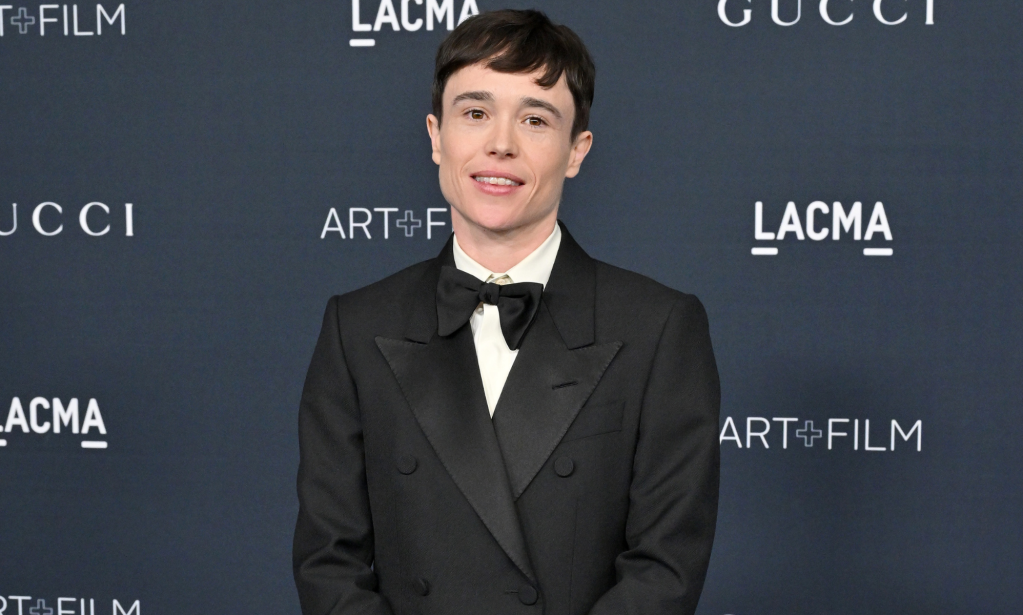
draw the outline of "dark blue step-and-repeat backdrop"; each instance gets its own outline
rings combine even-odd
[[[470,14],[498,8],[539,8],[582,35],[598,63],[593,150],[578,178],[567,182],[561,217],[590,254],[699,296],[708,309],[723,385],[721,513],[701,615],[884,614],[1016,614],[1023,608],[1023,82],[1023,4],[1015,0],[539,0],[106,1],[72,4],[0,1],[0,615],[299,613],[290,564],[299,394],[327,299],[436,254],[452,230],[425,134],[434,51],[447,32]]]

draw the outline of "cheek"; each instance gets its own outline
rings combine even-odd
[[[465,163],[459,156],[458,152],[448,147],[442,149],[438,155],[439,173],[439,182],[442,194],[450,203],[462,203],[463,199],[464,188],[459,181]]]
[[[447,174],[457,176],[472,157],[471,154],[472,150],[466,146],[465,141],[460,135],[455,135],[454,138],[449,138],[446,143],[442,145],[439,156],[441,165]]]
[[[451,177],[455,174],[453,169],[457,169],[457,165],[452,158],[451,152],[443,148],[439,153],[435,155],[439,166],[439,173],[441,184],[449,183]]]
[[[555,190],[563,179],[568,166],[567,162],[568,154],[567,148],[556,149],[552,148],[545,148],[537,152],[534,158],[534,166],[536,170],[538,182],[538,188],[543,191]]]

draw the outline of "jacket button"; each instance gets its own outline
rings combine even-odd
[[[536,603],[538,599],[538,593],[536,589],[530,585],[523,585],[520,589],[518,593],[520,601],[525,605],[532,605]]]
[[[398,470],[401,474],[408,475],[413,473],[417,469],[418,463],[416,457],[409,455],[403,455],[397,460],[396,465]]]
[[[568,477],[574,472],[574,463],[572,459],[568,457],[559,457],[555,462],[554,469],[558,476],[563,477]]]
[[[430,585],[428,581],[424,578],[420,578],[415,580],[413,584],[415,592],[421,596],[427,596],[430,591]]]

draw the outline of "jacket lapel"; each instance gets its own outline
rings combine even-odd
[[[495,409],[493,424],[507,470],[513,496],[517,499],[526,489],[563,437],[622,345],[618,340],[595,345],[594,309],[596,264],[578,245],[562,225],[562,242],[536,319],[527,333]]]
[[[471,330],[467,325],[446,338],[436,335],[436,286],[441,266],[451,260],[451,241],[424,276],[413,296],[418,298],[411,306],[404,340],[377,337],[376,342],[394,374],[404,396],[420,427],[454,482],[498,543],[518,568],[532,581],[536,581],[513,498],[504,461],[488,411],[479,371]]]
[[[574,350],[566,348],[547,309],[542,308],[521,347],[495,410],[493,424],[507,470],[513,496],[517,499],[540,470],[564,435],[621,346],[620,342],[592,345]]]
[[[580,248],[563,225],[561,246],[536,319],[525,338],[491,420],[487,407],[471,332],[468,324],[446,338],[437,335],[436,288],[442,265],[454,265],[451,239],[412,291],[404,339],[375,338],[377,345],[388,363],[415,418],[452,479],[503,550],[528,579],[536,582],[515,502],[553,452],[622,345],[618,340],[596,345],[594,312],[596,263]]]

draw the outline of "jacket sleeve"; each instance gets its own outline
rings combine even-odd
[[[340,334],[338,296],[328,303],[321,331],[306,378],[299,411],[300,462],[297,481],[299,505],[293,548],[294,573],[303,615],[391,615],[391,610],[386,599],[377,592],[377,578],[372,568],[374,545],[365,471],[363,437],[357,391],[347,365]]]
[[[592,608],[591,615],[691,615],[695,612],[708,567],[716,522],[719,480],[719,445],[717,437],[720,401],[720,385],[710,339],[706,312],[697,298],[685,294],[674,306],[666,321],[654,357],[642,405],[638,440],[634,459],[626,533],[627,549],[616,560],[617,583]]]

